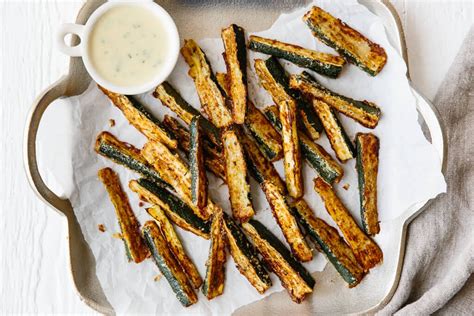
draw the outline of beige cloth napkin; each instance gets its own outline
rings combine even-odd
[[[409,226],[405,260],[398,288],[390,303],[380,312],[381,316],[395,313],[401,315],[423,315],[435,313],[453,315],[474,315],[474,279],[471,275],[474,269],[474,126],[474,27],[472,27],[466,38],[435,98],[434,103],[439,113],[441,122],[446,132],[447,154],[447,162],[445,174],[448,186],[447,194],[440,196],[419,216]]]

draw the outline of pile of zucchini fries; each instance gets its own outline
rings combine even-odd
[[[99,178],[103,183],[115,208],[127,257],[136,264],[151,256],[183,306],[193,305],[198,300],[195,290],[199,288],[209,300],[224,293],[227,253],[231,255],[238,270],[259,293],[263,293],[272,285],[269,272],[275,273],[293,301],[299,303],[314,290],[315,281],[301,263],[312,260],[313,252],[308,239],[324,254],[350,288],[356,286],[371,269],[382,261],[382,251],[370,237],[380,232],[377,211],[377,179],[379,140],[373,133],[357,133],[354,144],[345,131],[338,117],[341,112],[366,128],[375,129],[381,115],[380,109],[372,102],[355,100],[324,87],[308,72],[289,75],[276,58],[281,58],[330,78],[338,77],[347,60],[374,76],[382,69],[386,61],[385,51],[346,24],[316,6],[302,17],[315,37],[336,50],[339,55],[318,52],[291,44],[251,35],[249,39],[248,48],[271,56],[267,60],[255,59],[253,65],[262,87],[269,93],[275,104],[262,111],[251,102],[247,89],[247,44],[244,29],[233,24],[221,31],[227,73],[214,73],[204,52],[194,40],[185,40],[181,53],[189,67],[189,76],[193,79],[201,105],[202,113],[188,103],[170,83],[164,82],[155,89],[153,96],[177,115],[184,124],[175,118],[166,115],[162,122],[132,97],[118,94],[99,87],[132,125],[149,140],[140,150],[107,132],[103,132],[96,138],[95,149],[98,154],[137,173],[140,178],[129,182],[129,189],[150,205],[146,210],[152,219],[140,227],[116,173],[109,168],[99,170]],[[314,143],[325,132],[335,155],[341,163],[356,157],[360,196],[361,228],[333,189],[343,177],[343,167],[318,143]],[[261,223],[251,217],[255,215],[249,183],[249,174],[259,183],[286,241],[286,245]],[[204,279],[185,250],[175,230],[175,225],[211,242]],[[339,230],[317,217],[304,200],[302,166],[303,160],[318,173],[313,186]],[[206,170],[222,179],[228,186],[232,215],[227,213],[209,196]],[[272,163],[282,158],[284,163],[284,181]]]

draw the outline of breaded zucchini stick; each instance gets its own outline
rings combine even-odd
[[[160,141],[170,148],[175,149],[177,148],[177,142],[173,134],[168,131],[157,118],[148,111],[136,100],[132,97],[130,97],[109,91],[99,85],[100,90],[109,98],[116,107],[120,109],[127,120],[139,131],[151,141]]]
[[[367,271],[382,261],[383,257],[383,253],[377,244],[361,230],[354,219],[338,197],[337,196],[333,188],[321,179],[317,177],[314,181],[316,191],[321,197],[325,205],[326,209],[338,226],[362,267]]]
[[[111,168],[106,168],[99,170],[98,177],[105,187],[108,193],[110,199],[115,209],[117,218],[120,226],[122,239],[124,242],[127,256],[129,261],[133,261],[136,263],[140,263],[148,257],[149,253],[140,233],[140,225],[131,207],[127,196],[123,190],[122,190],[118,176]]]

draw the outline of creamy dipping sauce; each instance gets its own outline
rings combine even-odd
[[[104,79],[118,86],[137,86],[150,81],[159,73],[164,64],[165,59],[169,51],[169,39],[164,27],[157,16],[141,6],[125,5],[112,8],[100,17],[94,25],[88,39],[89,59],[98,73]]]

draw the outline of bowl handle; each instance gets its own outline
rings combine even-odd
[[[71,23],[65,23],[60,26],[57,32],[56,37],[56,44],[59,50],[63,53],[69,56],[74,57],[78,57],[82,56],[83,37],[84,31],[85,26],[83,25]],[[75,46],[70,46],[65,43],[65,36],[69,34],[75,35],[80,38],[79,44]]]
[[[64,213],[58,210],[64,210],[70,208],[70,201],[67,199],[62,199],[49,189],[43,180],[40,174],[37,163],[36,140],[38,129],[42,116],[49,105],[57,99],[65,94],[67,83],[67,76],[64,76],[47,89],[37,98],[32,107],[28,116],[25,128],[24,137],[24,165],[26,174],[29,182],[34,191],[43,201],[61,214]]]

